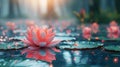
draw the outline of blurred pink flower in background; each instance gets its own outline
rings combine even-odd
[[[117,26],[111,26],[107,28],[108,36],[110,38],[119,38],[119,32],[120,34],[119,27]]]
[[[63,30],[67,28],[70,24],[68,21],[62,21],[61,25],[62,24],[61,26],[63,27],[61,27]]]
[[[27,47],[29,48],[24,49],[22,52],[22,54],[26,53],[28,55],[25,57],[29,58],[33,58],[37,60],[42,60],[43,61],[50,62],[50,63],[54,60],[56,60],[55,56],[55,52],[59,52],[61,51],[55,48],[55,46],[61,41],[56,41],[54,40],[55,34],[52,29],[44,28],[41,27],[41,28],[37,26],[32,26],[34,27],[29,27],[27,31],[26,38],[26,39],[22,41],[29,46]]]
[[[91,38],[91,28],[89,27],[84,27],[82,31],[83,36],[86,40],[87,39]]]
[[[33,21],[27,20],[26,23],[27,27],[35,26],[35,22]]]
[[[99,24],[96,22],[94,22],[91,26],[92,32],[95,33],[95,34],[99,32]]]
[[[117,22],[113,20],[114,21],[111,21],[109,25],[112,26],[118,26]]]
[[[66,30],[66,33],[69,34],[71,33],[71,30],[67,29],[69,30]]]
[[[7,22],[6,25],[10,30],[15,30],[16,28],[16,24],[12,22]]]
[[[107,29],[109,39],[110,38],[119,38],[119,32],[120,34],[119,27],[116,21],[112,20],[114,21],[111,21],[108,28]]]

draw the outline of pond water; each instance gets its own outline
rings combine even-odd
[[[69,25],[68,27],[61,32],[60,33],[60,28],[57,28],[56,32],[56,36],[55,39],[58,40],[62,40],[62,42],[56,48],[60,49],[61,51],[60,53],[56,53],[56,60],[52,62],[53,66],[54,67],[119,67],[120,65],[120,55],[119,46],[120,42],[118,38],[118,42],[117,40],[110,40],[109,38],[105,39],[107,33],[106,33],[104,28],[108,26],[106,25],[102,25],[101,29],[100,27],[101,32],[94,36],[96,36],[100,38],[104,38],[102,39],[109,42],[104,42],[104,43],[100,41],[96,41],[94,38],[92,43],[92,40],[86,40],[81,37],[81,30],[79,30],[77,29],[77,25]],[[9,31],[7,32],[9,32],[6,36],[8,37],[1,35],[4,30],[1,30],[0,33],[1,37],[0,38],[0,67],[49,67],[49,64],[43,61],[31,59],[29,59],[25,57],[27,55],[23,54],[22,56],[21,52],[26,46],[19,40],[25,38],[24,35],[26,27],[22,22],[21,24],[23,25],[18,25],[19,29],[15,30],[19,33],[18,34],[14,34]],[[104,48],[108,45],[112,45],[114,47],[110,47],[110,49],[114,51],[108,50],[109,48]],[[66,33],[67,30],[71,29],[71,33]],[[75,43],[78,43],[79,46],[74,46]],[[11,40],[8,38],[12,37],[12,39]],[[119,47],[115,47],[116,44]],[[118,51],[115,51],[113,50],[115,49]],[[5,26],[3,23],[3,27]],[[102,33],[104,32],[105,34]],[[23,33],[22,35],[20,34]],[[17,42],[17,47],[16,45]],[[67,48],[69,49],[64,49]],[[65,47],[62,47],[63,46]]]
[[[120,63],[119,61],[120,57],[119,53],[114,53],[108,52],[98,49],[94,50],[86,50],[82,51],[78,50],[80,51],[76,50],[75,51],[69,50],[61,50],[61,53],[57,53],[56,55],[56,59],[57,60],[53,61],[53,66],[56,67],[111,67],[116,66],[114,67],[119,67]],[[49,67],[47,63],[46,62],[38,61],[37,61],[33,59],[29,59],[25,58],[25,55],[21,55],[21,54],[19,50],[14,50],[10,51],[1,51],[0,54],[0,67]]]

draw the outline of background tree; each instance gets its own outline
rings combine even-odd
[[[8,17],[11,18],[21,17],[21,12],[19,4],[19,0],[9,0],[9,12]]]

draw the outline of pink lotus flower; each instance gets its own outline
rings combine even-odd
[[[91,26],[92,32],[94,33],[98,33],[99,31],[99,27],[98,23],[94,22]]]
[[[26,39],[22,41],[29,46],[27,47],[29,48],[24,49],[22,52],[22,54],[26,53],[28,55],[25,57],[29,58],[33,58],[37,60],[42,60],[43,61],[50,62],[50,63],[54,60],[56,60],[55,56],[55,52],[59,52],[61,51],[55,48],[55,46],[61,41],[57,41],[53,40],[55,36],[55,34],[52,29],[44,28],[40,28],[36,26],[32,26],[34,27],[29,27],[27,31]]]
[[[91,28],[87,27],[85,27],[84,29],[83,27],[82,34],[83,32],[83,36],[85,39],[89,39],[91,36]]]
[[[120,33],[119,28],[118,26],[109,26],[111,27],[107,28],[108,36],[110,38],[118,38],[119,36],[119,31]]]

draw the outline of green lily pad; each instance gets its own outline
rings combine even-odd
[[[0,42],[0,50],[11,50],[20,49],[26,47],[26,46],[23,42],[19,41],[21,42]]]
[[[62,40],[60,41],[67,40],[75,40],[77,38],[73,37],[55,37],[54,40]]]
[[[101,37],[92,37],[91,39],[101,40],[110,41],[114,41],[115,40],[120,41],[120,38],[113,38]]]
[[[100,37],[93,37],[89,40],[92,41],[99,41],[103,42],[101,41],[108,42],[116,42],[120,41],[120,38],[112,38]]]
[[[104,49],[108,51],[116,52],[120,52],[120,45],[110,45],[108,46],[104,46]]]
[[[79,33],[72,33],[66,34],[68,33],[57,33],[56,36],[65,36],[63,37],[68,36],[79,36]]]
[[[102,43],[96,42],[92,42],[84,41],[78,42],[78,41],[70,44],[70,42],[61,44],[62,45],[58,46],[59,49],[63,49],[74,50],[74,49],[77,50],[83,50],[86,49],[84,50],[89,49],[94,49],[100,47],[104,46],[103,45]],[[63,45],[63,44],[67,44],[68,45]]]
[[[25,38],[25,36],[16,36],[14,37],[13,38],[13,39],[20,40],[26,39]]]

